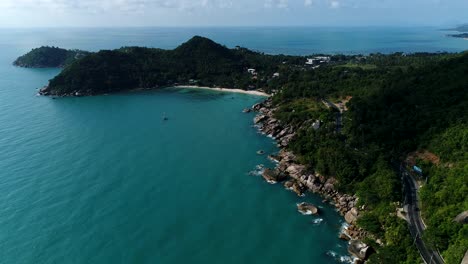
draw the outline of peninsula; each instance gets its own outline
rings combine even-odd
[[[47,87],[41,90],[41,94],[57,96],[79,96],[94,95],[139,89],[153,89],[178,85],[208,87],[226,87],[247,90],[256,90],[267,85],[274,78],[280,77],[278,72],[283,63],[290,65],[303,64],[304,60],[297,57],[281,55],[275,56],[254,52],[244,48],[230,49],[206,38],[197,36],[173,50],[165,50],[153,48],[133,47],[125,47],[115,50],[105,50],[89,54],[71,63],[57,76],[51,80]],[[36,65],[35,60],[28,65]]]
[[[459,34],[450,34],[447,36],[458,38],[468,39],[468,33],[463,33]]]
[[[62,96],[85,96],[139,89],[153,89],[170,86],[213,87],[228,87],[244,90],[263,91],[273,96],[245,111],[258,113],[254,121],[262,132],[275,138],[282,151],[269,157],[278,161],[278,168],[265,170],[264,177],[270,183],[284,181],[286,188],[300,195],[307,191],[318,193],[335,204],[349,225],[340,237],[350,241],[349,252],[371,263],[421,263],[421,258],[439,263],[438,250],[447,263],[460,263],[468,247],[466,217],[468,184],[468,114],[468,53],[438,53],[343,55],[318,55],[304,56],[268,55],[239,47],[231,49],[202,37],[195,37],[173,50],[131,47],[88,54],[73,61],[40,92],[45,95]],[[313,205],[302,205],[307,213]],[[425,229],[420,226],[424,219]]]
[[[68,50],[56,47],[43,46],[43,47],[36,48],[24,55],[15,60],[13,63],[16,66],[28,68],[51,68],[64,67],[81,58],[91,53],[79,50]]]
[[[449,34],[446,36],[451,37],[459,38],[468,39],[468,24],[463,24],[453,28],[447,30],[452,31],[456,31],[461,33],[457,34]]]

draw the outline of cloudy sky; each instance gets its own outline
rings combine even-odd
[[[424,25],[443,26],[468,22],[468,0],[0,0],[0,27],[55,27],[84,26],[88,27],[111,26],[290,26],[294,25],[307,26],[345,26],[388,25],[403,26]]]

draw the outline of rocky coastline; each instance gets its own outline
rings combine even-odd
[[[284,124],[279,120],[274,117],[274,108],[270,97],[264,101],[253,106],[251,110],[257,113],[254,119],[255,126],[263,133],[275,139],[278,145],[281,149],[277,155],[270,155],[269,157],[277,162],[276,169],[265,169],[262,175],[265,180],[270,183],[284,182],[285,188],[294,192],[299,196],[303,196],[308,191],[320,195],[324,198],[324,202],[328,202],[335,206],[337,210],[344,218],[347,224],[340,234],[339,238],[349,241],[348,251],[357,258],[356,263],[363,263],[373,251],[371,247],[362,242],[365,238],[371,236],[367,232],[355,225],[362,209],[357,207],[358,197],[338,192],[335,187],[337,180],[332,177],[326,177],[308,169],[303,165],[299,163],[295,154],[287,150],[288,145],[295,135],[296,129],[290,125]]]

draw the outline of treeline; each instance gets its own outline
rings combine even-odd
[[[381,247],[374,241],[367,241],[379,250],[372,256],[369,263],[417,263],[419,258],[408,231],[406,222],[396,217],[396,208],[401,206],[402,190],[400,178],[395,169],[408,152],[420,149],[429,149],[441,157],[444,163],[437,166],[420,162],[429,178],[428,183],[422,190],[423,210],[429,227],[424,237],[428,243],[442,252],[448,263],[459,263],[468,245],[467,227],[453,222],[456,215],[468,209],[467,187],[468,179],[467,163],[468,119],[468,54],[400,54],[384,55],[376,54],[341,65],[334,65],[310,72],[292,71],[282,90],[273,98],[277,108],[276,117],[294,126],[299,130],[289,147],[300,156],[301,161],[312,169],[324,175],[333,176],[339,180],[341,191],[358,194],[360,205],[366,208],[357,224],[380,238],[385,246]],[[353,96],[342,117],[344,125],[342,133],[338,133],[336,127],[336,110],[324,108],[321,99],[329,99],[338,103],[347,96]],[[322,125],[320,129],[313,129],[309,122],[320,119]],[[370,62],[375,67],[368,67]]]
[[[430,64],[454,55],[447,54],[433,54],[425,53],[409,54],[398,53],[387,55],[380,54],[362,55],[332,55],[329,62],[321,65],[323,70],[315,71],[305,64],[306,59],[315,55],[307,56],[270,55],[238,47],[230,49],[206,38],[196,36],[173,50],[165,50],[153,48],[125,47],[114,50],[103,50],[96,53],[89,53],[77,50],[66,50],[54,47],[43,47],[33,50],[15,61],[16,65],[27,67],[66,67],[61,73],[50,81],[48,88],[42,92],[52,95],[93,95],[142,88],[151,89],[179,84],[215,87],[237,88],[249,90],[262,88],[267,92],[285,91],[283,97],[324,96],[332,93],[351,94],[361,94],[381,86],[381,77],[392,71],[411,69],[424,63]],[[254,74],[247,72],[248,69],[256,69]],[[322,67],[327,65],[332,67]]]

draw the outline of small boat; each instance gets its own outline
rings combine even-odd
[[[168,119],[168,118],[164,112],[163,116],[162,120],[163,118],[163,121],[167,121]]]
[[[260,155],[266,154],[265,153],[265,151],[261,150],[257,151],[257,154]]]

